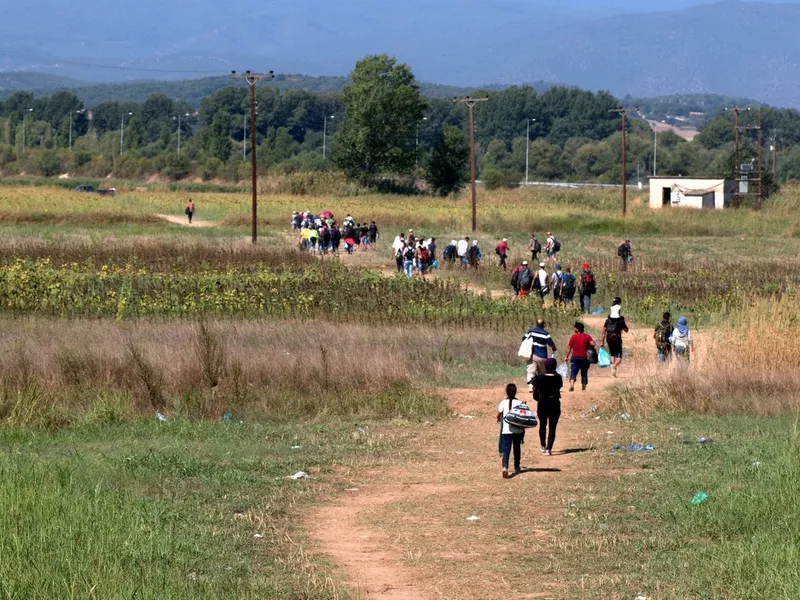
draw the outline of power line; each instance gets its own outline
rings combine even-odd
[[[45,62],[100,69],[123,71],[165,73],[174,73],[179,74],[186,73],[223,75],[219,70],[177,69],[161,69],[149,67],[135,67],[120,65],[107,65],[66,59],[62,59],[51,57],[38,56],[0,49],[0,57],[13,58],[21,60],[31,60]]]

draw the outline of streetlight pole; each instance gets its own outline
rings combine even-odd
[[[487,102],[489,98],[473,98],[468,96],[462,98],[456,97],[453,102],[467,104],[469,110],[470,147],[471,194],[472,206],[472,230],[474,233],[477,229],[477,197],[476,182],[474,124],[474,107],[477,102]]]
[[[246,162],[246,149],[247,127],[247,114],[245,111],[243,118],[243,145],[242,160]]]
[[[657,157],[657,147],[658,133],[654,126],[654,142],[653,165],[653,177],[656,177]]]
[[[33,111],[33,108],[30,108],[25,111],[23,119],[23,138],[22,151],[23,155],[25,153],[26,143],[26,122],[28,114],[29,113]]]
[[[527,118],[526,121],[526,156],[525,179],[525,183],[527,187],[529,180],[529,156],[530,134],[530,123],[537,120],[534,118]]]
[[[124,118],[125,114],[124,111],[121,115],[120,141],[120,150],[119,154],[122,155],[123,151],[124,135]],[[132,112],[127,112],[129,116],[133,114]]]
[[[328,116],[324,116],[323,137],[323,160],[327,159],[326,158],[326,148],[327,128],[327,119],[334,119],[335,115]]]
[[[177,117],[173,117],[173,120],[177,119],[177,125],[178,123],[177,132],[177,152],[180,156],[181,148],[181,119],[182,115],[179,113]],[[190,113],[186,113],[182,116],[189,117]]]
[[[419,169],[419,152],[418,154],[419,148],[419,122],[417,122],[416,127],[415,151],[416,153],[416,168]],[[426,121],[429,119],[423,116],[422,121]]]

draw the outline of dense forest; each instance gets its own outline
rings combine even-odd
[[[50,176],[68,172],[75,176],[141,179],[156,174],[174,180],[188,178],[236,181],[249,177],[249,99],[247,85],[225,80],[226,85],[203,96],[198,103],[177,101],[157,91],[141,102],[106,100],[90,107],[73,91],[57,91],[43,96],[17,91],[0,102],[0,174],[7,176],[22,174]],[[442,172],[443,165],[431,165],[431,158],[458,162],[450,167],[463,179],[468,113],[465,105],[443,97],[426,97],[408,68],[385,57],[367,57],[335,91],[314,92],[303,89],[284,89],[265,83],[257,86],[257,158],[264,175],[280,176],[295,173],[340,172],[368,184],[358,173],[368,172],[371,176],[430,177],[433,169]],[[580,181],[614,183],[621,181],[621,120],[613,109],[625,104],[604,91],[596,93],[558,86],[543,91],[524,86],[474,92],[490,99],[474,108],[479,177],[491,185],[515,185],[527,178],[532,181]],[[732,174],[733,116],[712,106],[718,113],[705,122],[696,141],[688,142],[671,132],[659,133],[656,151],[653,131],[645,121],[632,115],[628,122],[628,180],[643,179],[655,169],[659,175],[723,176]],[[765,171],[771,177],[770,147],[775,145],[777,180],[800,179],[800,115],[797,111],[763,107]],[[377,141],[394,159],[381,162],[370,155],[352,155],[357,140],[372,135],[392,120],[398,122]],[[743,163],[756,156],[755,134],[746,131],[741,159]],[[394,103],[401,92],[414,96],[401,111]],[[743,112],[743,124],[755,124],[755,110]],[[386,101],[369,105],[378,85]],[[385,87],[391,74],[399,74],[393,87]]]

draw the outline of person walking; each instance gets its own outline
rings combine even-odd
[[[531,259],[534,264],[538,264],[539,260],[539,254],[542,249],[540,242],[537,240],[536,235],[532,233],[527,249],[531,252]]]
[[[374,249],[376,244],[379,232],[378,228],[375,221],[371,221],[371,222],[368,228],[368,233],[369,243]]]
[[[546,262],[551,260],[555,263],[557,260],[557,254],[560,250],[560,244],[551,232],[547,232],[547,237],[545,246],[545,250]]]
[[[405,246],[403,250],[403,271],[406,277],[411,278],[413,275],[413,270],[415,255],[415,249],[411,244]]]
[[[536,279],[535,284],[543,306],[544,306],[546,296],[548,295],[550,290],[548,282],[549,277],[545,268],[545,263],[539,263],[539,268],[536,274]]]
[[[691,332],[688,326],[688,321],[685,316],[681,316],[677,321],[677,325],[672,334],[669,340],[677,360],[688,365],[690,361],[690,355],[694,350],[693,340]]]
[[[622,361],[623,349],[622,332],[628,333],[629,329],[623,316],[621,316],[621,299],[618,297],[614,297],[610,311],[610,316],[606,320],[603,327],[600,346],[604,346],[606,341],[608,342],[608,349],[612,362],[612,376],[617,378],[617,370]]]
[[[516,266],[512,271],[511,278],[511,285],[514,295],[514,297],[518,297],[520,292],[519,279],[520,274],[525,266],[527,266],[527,261],[522,261],[520,265]]]
[[[547,456],[551,455],[556,436],[556,429],[561,413],[561,390],[563,386],[563,379],[556,371],[558,361],[554,358],[549,358],[544,363],[545,373],[536,375],[533,381],[533,396],[537,403],[537,417],[539,421],[539,435],[541,452]]]
[[[512,286],[515,286],[518,299],[523,299],[528,297],[533,286],[535,278],[534,274],[530,269],[528,265],[528,261],[522,261],[515,283],[513,275],[512,277]]]
[[[596,292],[596,284],[595,277],[588,263],[583,263],[580,278],[580,294],[581,312],[586,313],[590,313],[591,305],[591,298]]]
[[[526,380],[529,385],[529,390],[533,392],[533,380],[536,375],[543,375],[545,372],[545,362],[548,358],[548,347],[554,353],[558,350],[550,334],[545,328],[545,323],[544,319],[540,317],[537,321],[536,327],[529,330],[522,339],[530,337],[533,341],[532,351],[532,355],[527,365]]]
[[[398,272],[403,272],[403,265],[405,245],[405,241],[404,234],[402,233],[395,237],[395,239],[392,245],[392,248]]]
[[[507,479],[508,477],[509,465],[511,453],[513,448],[514,462],[514,473],[520,473],[521,450],[521,446],[524,436],[524,429],[517,427],[506,422],[504,418],[511,409],[523,403],[516,398],[517,388],[515,384],[509,383],[506,387],[506,398],[498,404],[497,421],[501,424],[499,444],[499,448],[502,459],[502,478]]]
[[[617,254],[621,260],[621,268],[623,271],[627,270],[628,265],[632,260],[632,249],[631,242],[628,238],[618,247]]]
[[[468,251],[468,262],[470,267],[477,270],[479,264],[482,258],[482,255],[478,244],[478,240],[473,240],[471,245]]]
[[[192,224],[192,220],[195,210],[195,205],[192,199],[189,199],[185,209],[185,214],[187,215],[189,224]]]
[[[455,240],[451,240],[451,242],[445,246],[442,257],[444,261],[448,262],[452,265],[455,261],[457,257],[457,246],[458,242]]]
[[[564,361],[570,363],[570,383],[569,392],[574,391],[574,386],[577,380],[577,376],[580,371],[581,378],[581,389],[585,390],[588,383],[588,373],[590,365],[587,355],[587,349],[590,347],[596,347],[596,343],[590,335],[585,333],[585,325],[579,321],[574,324],[574,332],[568,342],[568,347]]]
[[[665,312],[662,317],[662,321],[655,327],[653,338],[656,344],[658,363],[667,363],[671,360],[672,350],[672,346],[670,340],[673,331],[673,327],[671,323],[671,313]]]
[[[560,291],[561,293],[561,283],[563,276],[562,268],[560,264],[556,264],[556,270],[550,275],[550,287],[553,293],[553,302],[555,306],[560,302],[561,298]]]
[[[499,265],[505,270],[507,270],[506,262],[508,254],[509,247],[507,238],[503,238],[497,245],[495,250],[500,260]]]
[[[461,263],[462,268],[466,268],[468,263],[468,259],[467,255],[469,250],[469,237],[465,236],[463,239],[458,241],[457,248],[457,256]]]
[[[577,286],[576,285],[576,278],[571,272],[571,268],[567,266],[560,280],[559,297],[564,305],[572,305]]]

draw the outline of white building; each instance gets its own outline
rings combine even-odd
[[[731,206],[735,191],[735,181],[726,179],[699,179],[679,177],[650,177],[650,195],[649,204],[651,208],[676,207],[705,208],[722,209]]]

